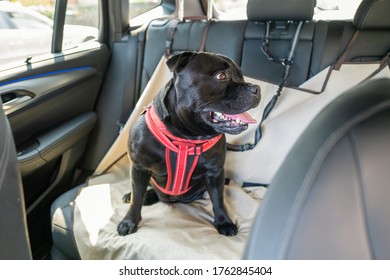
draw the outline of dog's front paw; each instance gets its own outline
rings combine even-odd
[[[219,233],[226,236],[234,236],[237,234],[238,230],[236,225],[230,222],[223,222],[223,223],[216,225],[216,227]]]
[[[120,222],[117,227],[117,231],[119,235],[124,236],[133,233],[137,230],[137,224],[134,223],[128,220],[124,220]]]

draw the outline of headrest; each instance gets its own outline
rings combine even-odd
[[[311,20],[313,16],[315,5],[316,7],[316,0],[252,0],[248,0],[247,9],[247,16],[250,21],[273,21],[277,20],[282,21],[292,20],[296,21]]]
[[[371,29],[390,29],[390,18],[389,14],[390,10],[390,0],[363,0],[357,10],[354,17],[353,22],[354,27],[360,30]]]

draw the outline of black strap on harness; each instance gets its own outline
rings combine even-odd
[[[282,79],[275,94],[269,102],[265,108],[263,114],[261,121],[255,132],[254,143],[248,143],[237,145],[227,143],[227,149],[232,151],[241,152],[253,149],[261,139],[262,135],[261,125],[271,112],[275,106],[278,99],[285,85],[290,74],[290,69],[293,63],[293,58],[297,44],[298,44],[299,36],[303,23],[301,20],[298,25],[294,36],[289,54],[286,59],[277,59],[272,56],[269,51],[269,44],[270,22],[267,22],[266,29],[266,33],[263,39],[263,42],[261,50],[268,60],[280,63],[284,66],[283,69]]]

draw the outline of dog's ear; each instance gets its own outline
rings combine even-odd
[[[166,61],[168,67],[171,72],[178,71],[186,65],[190,59],[195,53],[195,52],[186,51],[179,54],[173,56]]]
[[[171,79],[165,86],[165,88],[161,89],[157,94],[154,99],[153,104],[155,105],[155,109],[158,113],[159,117],[163,120],[167,120],[170,118],[170,114],[166,106],[166,99],[169,92],[173,86],[173,79]]]

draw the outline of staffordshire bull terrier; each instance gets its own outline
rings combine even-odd
[[[141,219],[141,211],[147,187],[152,186],[159,200],[166,202],[181,202],[188,203],[202,197],[204,192],[208,192],[213,206],[214,224],[219,233],[228,236],[237,235],[237,227],[227,215],[224,205],[224,166],[226,150],[226,142],[224,133],[238,134],[247,129],[248,125],[256,122],[246,111],[257,106],[260,100],[260,86],[245,83],[241,69],[229,58],[221,55],[209,53],[183,52],[168,59],[167,66],[173,73],[173,77],[161,91],[157,94],[152,103],[136,121],[130,131],[128,153],[132,163],[131,168],[132,191],[131,195],[125,195],[124,200],[130,200],[130,209],[117,228],[119,235],[125,235],[135,232]]]

